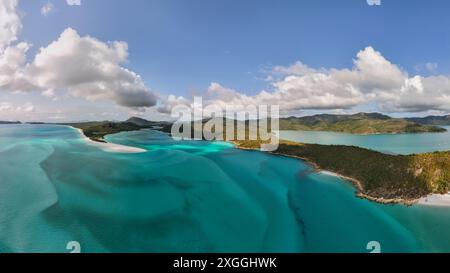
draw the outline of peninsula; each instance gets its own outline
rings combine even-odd
[[[167,126],[167,122],[155,122],[135,117],[133,117],[123,122],[104,121],[96,122],[67,123],[60,125],[67,125],[82,130],[85,136],[94,141],[99,142],[106,142],[103,137],[110,134],[114,134],[126,131],[135,131],[143,129],[156,128]]]
[[[434,193],[439,194],[447,194],[450,189],[450,152],[438,152],[404,156],[405,155],[391,155],[357,147],[350,146],[305,144],[285,141],[281,141],[278,150],[272,153],[274,154],[297,158],[307,161],[313,165],[317,171],[323,170],[335,173],[352,183],[356,188],[360,197],[381,203],[403,203],[409,205],[413,204],[421,198]],[[246,149],[259,149],[262,143],[258,141],[235,141],[237,148]]]

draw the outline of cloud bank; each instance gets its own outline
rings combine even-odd
[[[290,66],[275,66],[270,73],[268,80],[271,86],[270,91],[263,90],[258,94],[253,96],[225,87],[218,83],[211,83],[207,91],[208,97],[207,103],[221,106],[230,105],[266,105],[277,104],[285,114],[293,113],[303,110],[335,110],[350,109],[357,106],[372,104],[376,106],[380,111],[393,112],[419,112],[433,110],[450,112],[450,76],[409,76],[407,72],[385,58],[382,54],[371,47],[367,47],[359,52],[353,62],[354,66],[350,69],[314,69],[301,62],[297,62]],[[166,111],[173,105],[177,103],[188,105],[186,98],[173,96],[168,98],[167,102],[159,110]]]
[[[81,37],[76,30],[68,28],[61,34],[59,38],[40,50],[31,62],[27,63],[27,53],[30,47],[27,43],[14,43],[21,28],[21,23],[16,11],[17,5],[17,0],[3,0],[0,5],[0,90],[16,92],[42,91],[44,95],[67,92],[73,96],[82,98],[92,101],[111,101],[121,106],[135,108],[150,107],[156,105],[157,97],[147,87],[139,75],[122,66],[127,60],[129,54],[127,43],[118,41],[106,43],[88,36]]]

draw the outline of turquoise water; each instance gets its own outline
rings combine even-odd
[[[110,153],[88,144],[70,127],[42,125],[0,125],[0,252],[68,252],[65,245],[70,241],[80,241],[82,252],[367,252],[366,246],[369,241],[379,241],[384,252],[450,252],[450,209],[417,206],[408,208],[400,205],[384,206],[355,198],[353,187],[338,178],[312,173],[309,166],[298,160],[256,152],[236,150],[228,143],[190,142],[176,142],[162,133],[149,130],[116,134],[106,137],[111,142],[145,148],[148,152],[137,154]]]
[[[301,131],[280,131],[280,138],[282,139],[299,142],[315,144],[332,145],[351,145],[374,150],[386,153],[403,154],[409,154],[429,152],[440,151],[446,151],[450,150],[450,126],[442,126],[449,131],[442,133],[405,134],[388,135],[390,134],[378,135],[356,135],[344,133],[323,132]]]

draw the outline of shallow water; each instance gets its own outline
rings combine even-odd
[[[374,150],[386,153],[401,154],[409,154],[429,152],[440,151],[450,151],[450,126],[442,126],[449,131],[442,133],[401,134],[360,135],[349,134],[345,133],[322,132],[306,131],[280,131],[280,138],[283,139],[297,142],[328,145],[351,145]]]
[[[106,152],[85,142],[75,130],[68,127],[43,125],[3,125],[0,129],[0,252],[68,252],[65,247],[69,241],[79,241],[83,252],[368,252],[365,247],[369,241],[380,241],[383,252],[429,252],[450,251],[450,209],[417,206],[410,208],[402,206],[384,206],[355,198],[353,187],[336,177],[311,173],[311,167],[298,160],[270,155],[261,152],[241,151],[229,144],[192,141],[175,142],[163,133],[149,130],[116,134],[106,137],[111,142],[143,148],[149,152],[137,154],[126,154]]]

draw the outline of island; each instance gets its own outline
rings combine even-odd
[[[3,125],[1,124],[6,125],[21,124],[21,122],[19,121],[0,121],[0,125]]]
[[[450,126],[450,115],[447,115],[443,116],[430,116],[419,118],[406,118],[406,120],[421,124],[428,125],[446,126]]]
[[[136,117],[131,117],[131,118],[123,122],[106,121],[94,122],[67,123],[60,124],[62,125],[72,126],[73,127],[79,129],[83,132],[85,136],[94,141],[99,142],[106,142],[104,139],[105,135],[114,134],[127,131],[135,131],[143,129],[167,127],[168,122],[155,122]]]
[[[303,117],[292,117],[280,119],[280,130],[291,130],[336,132],[356,134],[366,135],[371,134],[389,134],[412,133],[441,132],[446,132],[447,130],[441,127],[426,125],[410,120],[394,118],[378,113],[360,113],[353,115],[332,115],[326,114]]]
[[[357,190],[358,196],[373,201],[381,203],[402,203],[408,205],[414,204],[421,198],[434,193],[439,194],[447,194],[450,189],[450,152],[438,152],[413,155],[391,155],[353,146],[307,144],[284,141],[280,141],[279,149],[271,154],[298,158],[308,162],[318,171],[327,171],[332,172],[351,182]],[[236,147],[241,149],[254,150],[260,149],[262,141],[235,141]]]

